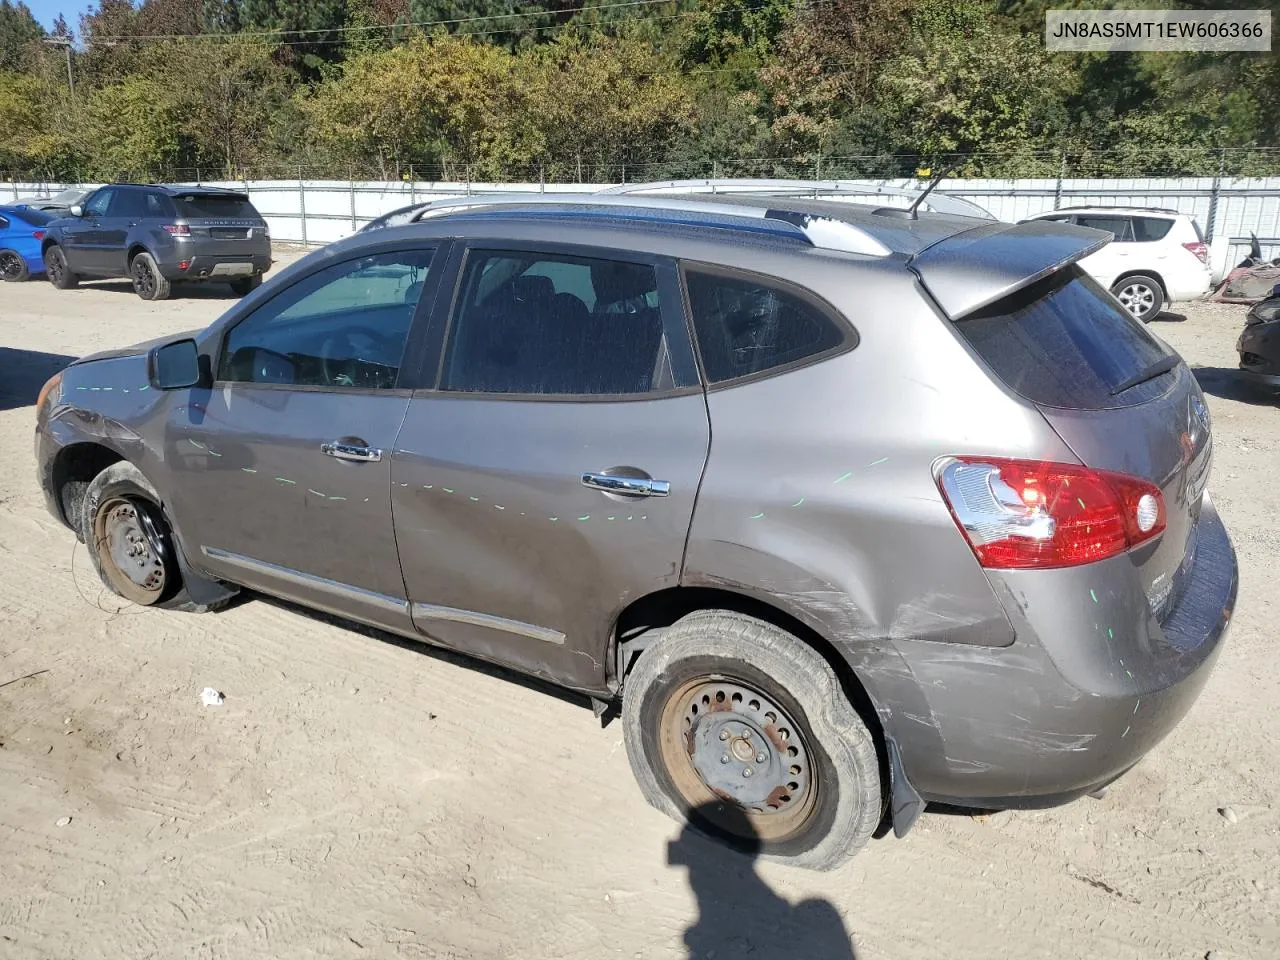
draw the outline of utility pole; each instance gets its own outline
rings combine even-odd
[[[70,94],[74,97],[74,82],[72,68],[72,59],[71,50],[73,42],[70,37],[63,35],[48,37],[43,39],[43,43],[52,46],[61,47],[65,50],[68,83]]]

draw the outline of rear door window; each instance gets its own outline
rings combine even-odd
[[[140,218],[145,216],[146,210],[145,194],[141,191],[132,189],[122,189],[117,191],[107,214],[112,217],[129,218]]]
[[[707,383],[723,383],[802,363],[849,344],[855,335],[847,325],[832,318],[827,309],[785,284],[749,275],[700,267],[685,267],[685,280],[688,298]]]
[[[1133,227],[1130,218],[1121,216],[1087,215],[1081,215],[1076,218],[1076,225],[1111,232],[1114,236],[1114,240],[1120,242],[1129,242],[1134,240]]]
[[[238,195],[190,194],[180,196],[175,200],[182,215],[188,218],[233,219],[260,219],[259,214],[246,197]]]
[[[1035,403],[1064,408],[1099,409],[1132,405],[1160,396],[1169,387],[1170,372],[1127,389],[1116,390],[1171,353],[1123,310],[1109,293],[1075,265],[955,324],[956,328],[999,378],[1015,391]]]
[[[1173,224],[1173,220],[1167,218],[1149,217],[1136,217],[1132,220],[1134,231],[1134,239],[1138,242],[1152,242],[1162,240],[1169,232]]]
[[[448,391],[513,395],[568,396],[628,396],[665,393],[676,388],[659,295],[659,274],[654,264],[549,252],[473,249],[468,255],[452,323],[440,389]]]

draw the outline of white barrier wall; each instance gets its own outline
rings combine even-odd
[[[1251,234],[1256,234],[1268,259],[1280,256],[1280,177],[1243,179],[1215,178],[1108,179],[943,180],[938,190],[976,202],[1001,220],[1012,221],[1047,210],[1084,205],[1162,207],[1193,215],[1222,258],[1233,264],[1243,257]],[[579,184],[332,181],[328,180],[250,181],[209,181],[207,185],[244,189],[269,223],[274,240],[319,245],[348,236],[379,215],[414,202],[496,192],[590,193],[607,184]],[[64,184],[0,183],[0,204],[32,194],[49,194],[68,187]],[[852,182],[918,187],[919,181],[865,181]]]

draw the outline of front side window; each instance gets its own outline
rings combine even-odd
[[[335,388],[388,389],[395,387],[412,319],[425,286],[433,251],[417,249],[372,255],[339,263],[304,277],[247,316],[228,333],[218,368],[221,381],[286,384]]]
[[[650,264],[542,253],[476,250],[469,254],[453,319],[441,389],[462,392],[537,395],[632,395],[672,389],[673,381],[659,304],[657,270]]]
[[[84,213],[89,216],[98,217],[105,217],[116,191],[111,189],[104,189],[95,193],[86,203],[84,207]]]
[[[694,325],[708,383],[715,384],[750,376],[811,358],[843,345],[847,333],[818,305],[778,284],[747,276],[691,269],[686,270],[685,280]]]

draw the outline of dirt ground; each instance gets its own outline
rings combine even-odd
[[[46,513],[34,478],[31,404],[46,375],[73,356],[203,325],[231,304],[229,291],[212,286],[149,305],[115,282],[68,292],[32,283],[0,286],[0,788],[0,958],[230,958],[341,957],[470,958],[949,958],[1280,958],[1280,659],[1275,628],[1280,562],[1280,407],[1239,392],[1229,371],[1245,308],[1196,304],[1154,328],[1202,372],[1215,422],[1217,456],[1210,488],[1240,551],[1242,584],[1231,637],[1204,694],[1181,726],[1102,801],[1088,799],[1054,810],[980,818],[929,812],[905,840],[881,839],[836,874],[816,874],[739,860],[693,838],[644,804],[632,783],[618,722],[602,728],[582,703],[411,643],[393,643],[260,598],[211,617],[125,609],[104,594],[73,536]],[[205,685],[225,692],[223,706],[201,705]]]

